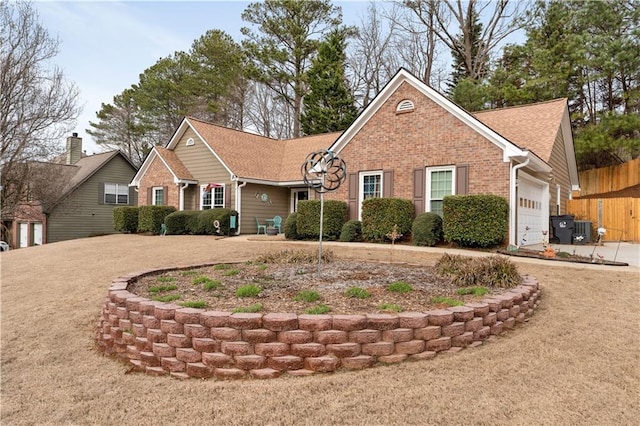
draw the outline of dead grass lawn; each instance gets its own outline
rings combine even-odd
[[[527,324],[480,347],[426,361],[304,378],[283,378],[267,381],[182,381],[125,373],[127,367],[99,354],[93,348],[94,325],[112,278],[141,269],[184,263],[245,261],[257,253],[280,250],[286,243],[248,242],[235,239],[219,240],[209,237],[159,237],[116,235],[47,245],[1,253],[1,424],[124,424],[147,425],[170,424],[334,424],[347,425],[400,424],[635,425],[640,417],[640,275],[638,269],[517,261],[521,272],[537,276],[544,289],[541,307]],[[388,246],[328,244],[338,257],[371,260],[389,260]],[[397,247],[393,257],[408,262],[431,264],[442,254],[440,250]]]

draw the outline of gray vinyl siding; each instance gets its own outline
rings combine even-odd
[[[49,243],[92,236],[115,233],[113,226],[113,210],[116,205],[100,203],[101,186],[105,183],[115,183],[127,186],[135,174],[135,170],[122,156],[117,155],[74,191],[52,211],[47,220],[47,242]],[[135,191],[129,191],[129,206],[137,206],[137,195]]]
[[[229,172],[191,128],[189,128],[182,137],[175,147],[174,151],[183,164],[192,175],[199,183],[195,189],[195,192],[190,192],[185,199],[185,210],[200,208],[200,185],[212,182],[221,184],[225,184],[225,192],[229,191],[230,199],[225,193],[225,198],[231,201],[224,207],[234,209],[235,207],[235,182],[231,182],[231,176]],[[189,138],[193,138],[195,142],[193,146],[186,146],[186,142]]]
[[[273,217],[277,215],[282,217],[284,223],[290,211],[290,201],[291,189],[287,187],[281,187],[253,184],[249,184],[241,188],[242,194],[242,200],[240,217],[242,234],[257,234],[256,216],[262,224],[266,224],[265,219]],[[268,195],[269,202],[262,202],[260,196],[263,192]]]
[[[564,214],[566,211],[566,205],[571,189],[566,152],[563,139],[562,132],[558,131],[551,154],[549,161],[549,164],[552,168],[553,179],[550,183],[550,201],[549,203],[552,216],[556,214],[556,201],[557,195],[556,186],[558,183],[561,187],[560,208],[560,214]]]

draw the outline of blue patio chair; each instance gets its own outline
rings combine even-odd
[[[267,232],[266,231],[267,226],[265,225],[260,224],[259,219],[256,217],[255,217],[257,225],[257,234],[260,234],[260,229],[263,229],[265,236]]]
[[[273,227],[278,229],[278,233],[279,233],[283,232],[281,230],[282,218],[279,216],[274,216],[273,221]]]

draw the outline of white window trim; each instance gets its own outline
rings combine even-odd
[[[104,182],[104,189],[103,200],[104,204],[119,205],[129,205],[129,189],[127,184],[121,184],[108,182]],[[115,195],[116,199],[115,203],[108,202],[106,198],[108,193],[114,195],[107,191],[107,185],[115,185]],[[127,195],[127,199],[126,203],[119,203],[118,200],[120,186],[121,187],[125,188],[125,192],[121,195]]]
[[[383,198],[383,192],[384,184],[383,180],[384,178],[382,170],[375,170],[373,171],[369,171],[359,172],[358,199],[358,220],[362,220],[362,204],[364,200],[364,176],[380,176],[380,198]]]
[[[456,191],[456,168],[453,164],[452,166],[445,166],[427,167],[426,170],[425,207],[425,212],[431,212],[431,173],[437,171],[452,171],[452,188],[451,195],[455,195]]]
[[[164,192],[164,187],[160,186],[154,186],[156,187],[152,187],[152,205],[157,205],[156,202],[156,191],[158,190],[162,191],[163,195],[163,205],[165,200],[166,195]]]
[[[306,199],[311,199],[310,188],[293,188],[291,189],[290,206],[290,213],[293,213],[295,210],[296,202],[299,201],[297,197],[297,193],[302,192],[307,192],[308,194],[308,198]]]
[[[222,189],[222,206],[215,206],[214,201],[214,194],[212,194],[211,203],[211,209],[218,208],[225,208],[225,201],[226,188],[226,184],[218,184]],[[202,184],[201,186],[200,184],[199,204],[199,208],[200,210],[204,210],[203,200],[203,196],[206,188],[207,188],[209,184]]]

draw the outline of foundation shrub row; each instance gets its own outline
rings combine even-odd
[[[517,326],[533,313],[539,302],[540,292],[537,280],[525,276],[521,285],[501,295],[466,305],[424,312],[406,312],[395,314],[341,315],[300,315],[285,313],[238,313],[209,311],[153,301],[128,292],[127,285],[139,277],[159,271],[148,271],[118,278],[111,285],[96,332],[97,348],[106,354],[129,364],[135,370],[154,375],[171,375],[177,378],[207,378],[228,379],[251,378],[273,378],[285,373],[292,375],[306,375],[343,369],[361,369],[380,364],[433,358],[440,352],[457,352],[466,347],[479,345],[492,335],[498,335]]]

